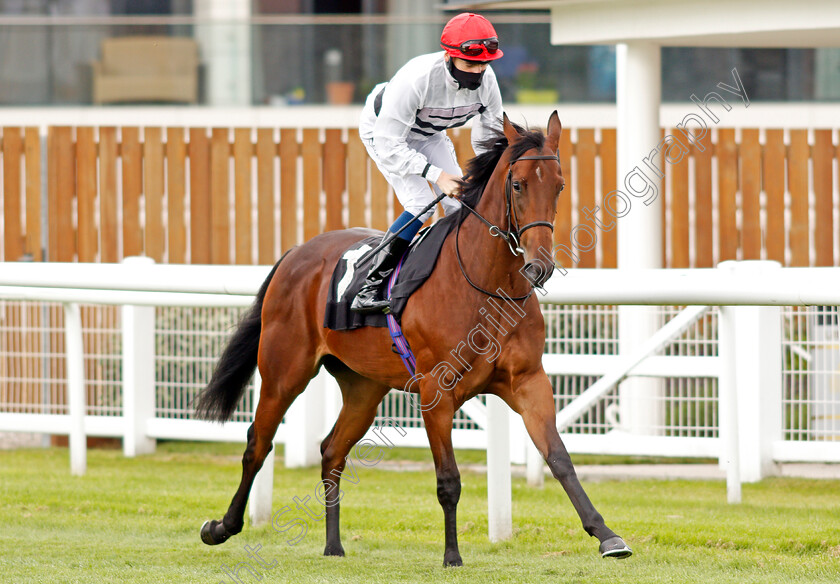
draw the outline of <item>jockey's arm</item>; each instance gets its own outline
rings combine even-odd
[[[426,157],[409,146],[406,141],[425,92],[421,80],[409,78],[398,73],[389,83],[383,96],[382,107],[377,117],[373,133],[374,146],[380,158],[380,162],[387,172],[399,176],[419,175],[436,185],[443,172],[441,168],[430,164]]]

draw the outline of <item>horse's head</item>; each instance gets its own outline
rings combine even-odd
[[[552,274],[553,225],[559,194],[564,188],[565,184],[557,151],[562,127],[556,111],[551,114],[548,123],[548,131],[541,148],[530,143],[520,144],[521,135],[505,114],[503,118],[503,130],[509,146],[500,163],[507,166],[505,185],[505,197],[509,232],[517,241],[515,252],[524,252],[525,265],[520,272],[535,286],[542,286]]]

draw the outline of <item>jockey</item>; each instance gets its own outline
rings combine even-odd
[[[503,114],[500,90],[489,62],[502,57],[496,31],[488,20],[478,14],[462,13],[450,20],[443,29],[440,42],[443,51],[415,57],[400,69],[389,82],[377,85],[367,98],[360,121],[360,136],[370,156],[391,186],[405,210],[390,227],[385,237],[396,232],[408,223],[439,194],[445,194],[453,198],[443,199],[442,206],[446,215],[460,208],[460,203],[456,198],[462,173],[452,144],[444,131],[463,125],[474,116],[479,116],[472,128],[472,144],[477,153],[490,128],[498,124]],[[380,312],[389,305],[389,301],[378,298],[380,284],[390,275],[425,220],[433,214],[433,208],[415,220],[373,258],[364,285],[353,301],[351,310],[362,313]]]

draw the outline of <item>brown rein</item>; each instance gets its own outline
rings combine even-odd
[[[555,155],[538,155],[534,156],[523,156],[510,162],[504,185],[507,227],[504,231],[499,227],[486,219],[472,207],[461,201],[462,205],[470,212],[480,219],[489,229],[491,236],[500,237],[505,240],[511,252],[515,257],[526,252],[520,247],[521,236],[525,231],[534,227],[543,226],[548,227],[553,233],[554,227],[553,222],[545,221],[533,221],[520,228],[512,200],[512,168],[515,163],[524,160],[555,160],[560,163],[559,157]],[[456,229],[455,241],[456,255],[461,272],[468,283],[475,289],[489,296],[499,299],[505,299],[505,297],[481,288],[470,279],[464,267],[460,252],[459,239],[461,223],[459,223]],[[534,285],[526,295],[506,298],[515,301],[527,300],[533,293]]]

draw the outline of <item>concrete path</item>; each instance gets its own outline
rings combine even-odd
[[[20,448],[36,448],[44,445],[44,438],[42,434],[30,433],[4,432],[0,432],[0,450],[10,450]]]
[[[641,464],[639,465],[605,465],[601,466],[589,465],[578,467],[577,472],[583,481],[648,479],[659,480],[726,480],[725,470],[714,464]],[[790,463],[779,465],[779,476],[815,479],[829,479],[840,480],[840,464],[814,464]]]
[[[626,465],[585,465],[575,466],[580,479],[584,482],[641,480],[726,480],[725,470],[714,464],[628,464]],[[797,463],[779,464],[779,476],[818,479],[827,479],[840,480],[840,464]],[[383,461],[376,465],[383,470],[402,471],[435,471],[431,462]],[[460,470],[486,473],[486,464],[459,465]],[[525,467],[521,465],[512,465],[512,477],[525,477]],[[545,473],[550,476],[548,468],[544,467]]]

